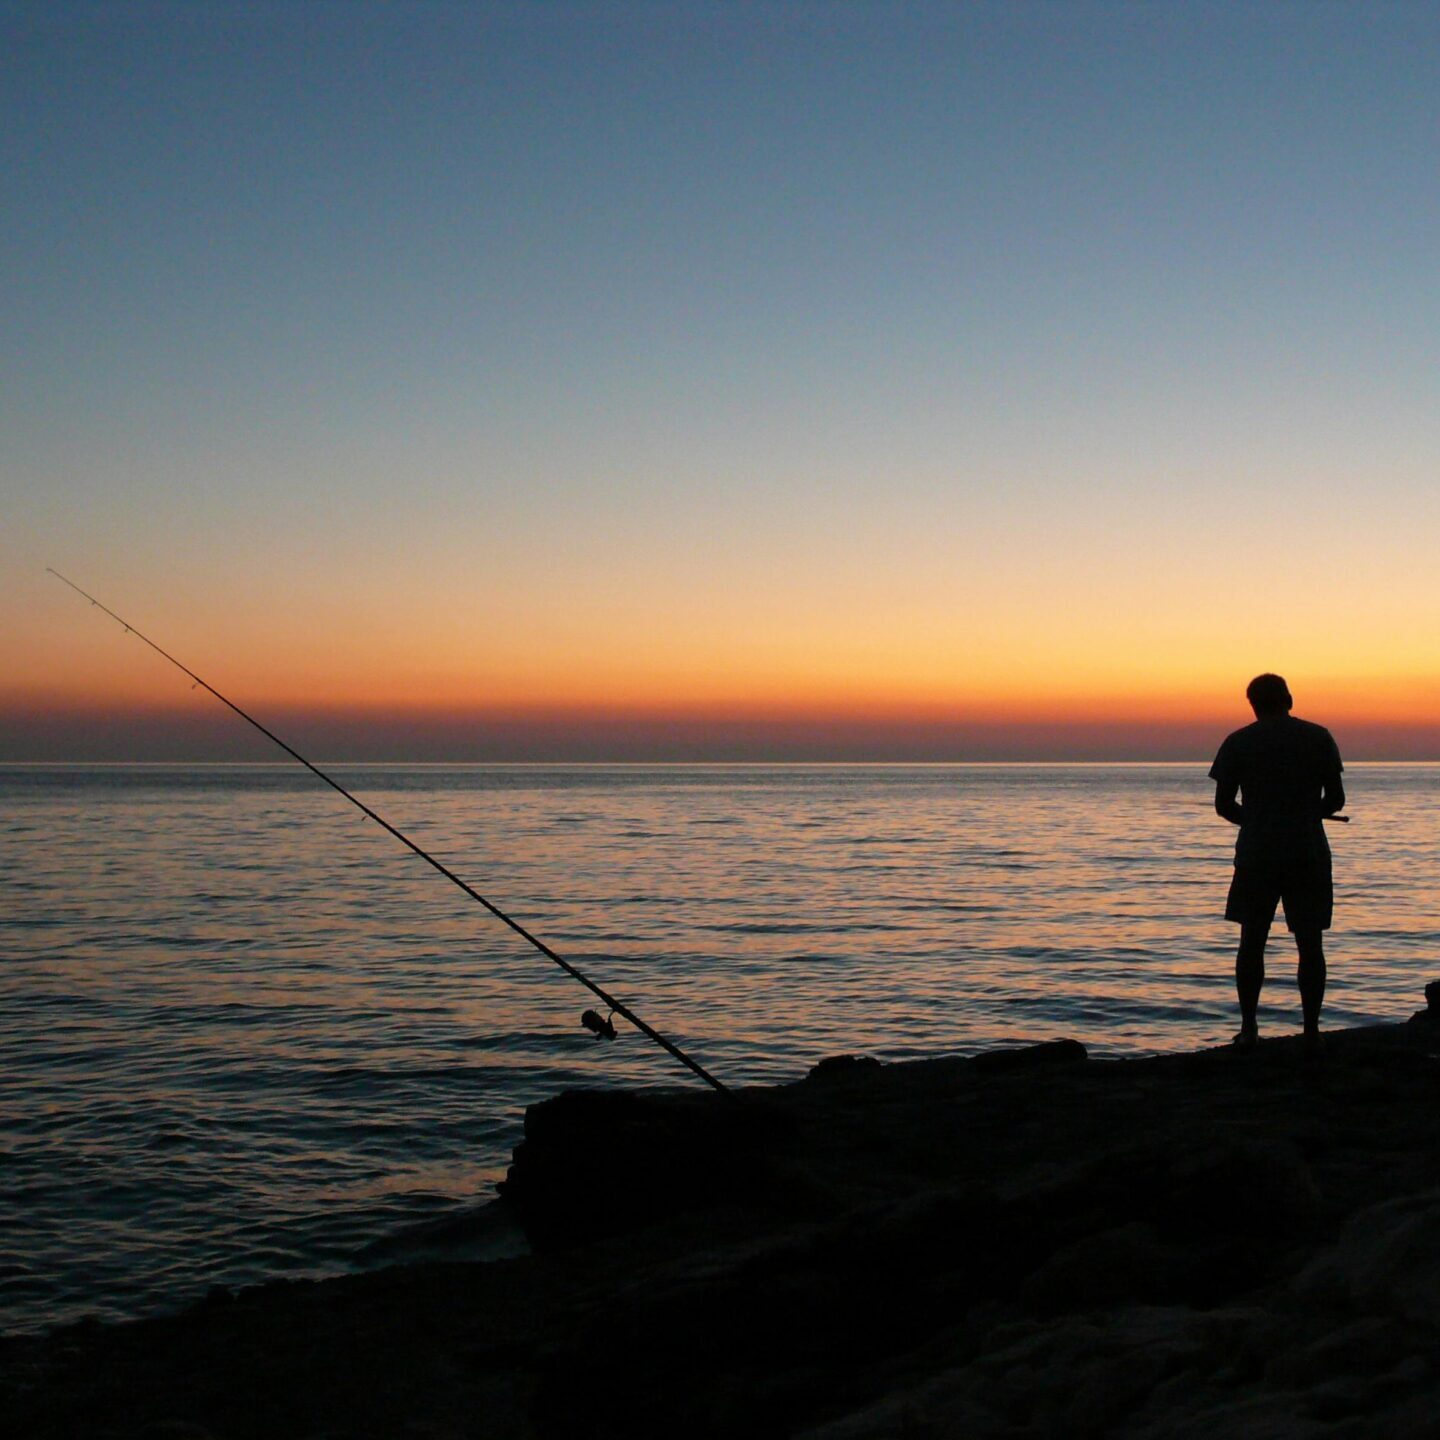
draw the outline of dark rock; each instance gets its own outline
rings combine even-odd
[[[785,1116],[764,1102],[708,1095],[580,1091],[563,1093],[526,1110],[525,1139],[517,1146],[506,1180],[498,1186],[531,1244],[538,1249],[567,1247],[626,1232],[663,1219],[728,1203],[764,1204],[769,1174],[789,1130]]]
[[[1440,980],[1429,982],[1425,987],[1424,992],[1429,1012],[1432,1017],[1440,1018]]]
[[[1413,1323],[1440,1324],[1440,1190],[1392,1200],[1362,1211],[1349,1220],[1334,1245],[1320,1256],[1299,1278],[1296,1285],[1302,1294],[1371,1314],[1399,1317]]]
[[[1281,1352],[1267,1365],[1266,1380],[1289,1388],[1318,1384],[1329,1378],[1351,1374],[1382,1373],[1393,1364],[1395,1356],[1404,1353],[1405,1336],[1395,1319],[1367,1316],[1322,1335],[1311,1343]]]
[[[1088,1053],[1084,1045],[1074,1039],[1061,1039],[1024,1047],[984,1052],[975,1056],[971,1062],[975,1069],[984,1074],[1004,1073],[1060,1064],[1071,1064],[1088,1059]]]
[[[1149,1224],[1137,1222],[1083,1237],[1056,1252],[1025,1281],[1020,1292],[1023,1301],[1043,1313],[1054,1314],[1126,1302],[1159,1302],[1172,1297],[1175,1287],[1176,1259]]]
[[[1268,1243],[1306,1237],[1319,1219],[1320,1197],[1312,1174],[1296,1148],[1283,1139],[1242,1139],[1209,1144],[1179,1154],[1173,1161],[1166,1179],[1166,1217],[1177,1232],[1190,1236],[1239,1236]]]
[[[872,1057],[845,1054],[827,1057],[818,1062],[807,1074],[806,1080],[825,1080],[839,1078],[848,1078],[873,1072],[880,1068],[880,1062]]]

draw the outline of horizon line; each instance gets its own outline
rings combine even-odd
[[[359,760],[321,758],[315,765],[356,769],[431,768],[549,769],[562,768],[712,768],[719,769],[760,768],[938,768],[949,767],[988,768],[1112,768],[1137,766],[1179,768],[1211,764],[1205,756],[1174,759],[1136,757],[1103,759],[1067,758],[1025,759],[763,759],[621,759]],[[70,759],[13,760],[0,757],[0,768],[14,769],[99,768],[265,768],[305,770],[304,766],[293,760],[118,759],[100,760]],[[1362,758],[1345,761],[1345,768],[1395,768],[1440,765],[1439,756],[1423,758],[1389,759]]]

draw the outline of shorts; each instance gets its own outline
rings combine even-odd
[[[1243,925],[1268,926],[1273,920],[1278,902],[1283,904],[1288,930],[1331,928],[1333,905],[1333,884],[1329,853],[1311,853],[1283,856],[1237,858],[1225,910],[1225,919]]]

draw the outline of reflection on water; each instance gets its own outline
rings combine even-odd
[[[156,1308],[214,1284],[336,1269],[399,1228],[454,1212],[503,1172],[525,1104],[572,1084],[694,1084],[676,1064],[632,1031],[606,1046],[577,1023],[593,998],[311,777],[292,767],[0,768],[0,1033],[5,1055],[0,1253],[0,1328]],[[339,774],[388,818],[730,1083],[793,1078],[824,1054],[858,1050],[893,1059],[1069,1034],[1110,1055],[1215,1043],[1232,1033],[1231,931],[1221,920],[1233,831],[1213,815],[1204,767],[360,767]],[[1339,885],[1327,1023],[1404,1018],[1437,972],[1434,810],[1440,767],[1357,766],[1346,777],[1356,823],[1332,834]],[[1265,1015],[1273,1026],[1299,1024],[1288,952],[1275,951]]]

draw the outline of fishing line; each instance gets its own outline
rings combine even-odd
[[[683,1051],[484,896],[251,715],[105,605],[51,567],[46,569],[140,640],[314,774],[541,953],[598,997],[615,1014],[621,1016],[719,1093],[734,1096],[728,1088]],[[600,1036],[614,1039],[613,1023],[596,1019],[598,1027],[586,1019],[586,1026]]]

